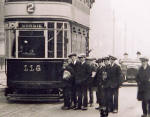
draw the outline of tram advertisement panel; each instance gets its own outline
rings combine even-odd
[[[42,88],[46,86],[47,87],[48,85],[53,87],[52,83],[56,81],[59,83],[58,81],[62,82],[61,81],[62,76],[61,71],[62,65],[62,61],[58,60],[38,60],[34,59],[34,60],[16,59],[9,59],[7,62],[8,66],[7,70],[8,78],[8,84],[9,86],[13,84],[15,87],[20,88],[19,85],[24,86],[23,84],[27,85],[23,88],[31,88],[30,86],[32,83],[32,87],[34,83],[35,88],[38,84],[38,88]],[[59,85],[54,84],[54,87],[56,87]]]

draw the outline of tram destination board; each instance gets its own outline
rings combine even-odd
[[[19,23],[18,28],[45,28],[44,23]]]

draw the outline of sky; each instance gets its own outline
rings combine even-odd
[[[90,43],[90,47],[93,51],[92,50],[91,56],[95,56],[99,57],[104,56],[111,54],[118,57],[122,57],[123,53],[126,52],[129,54],[129,57],[135,57],[137,51],[140,51],[144,57],[145,56],[150,57],[150,6],[150,0],[96,0],[96,1],[91,10],[91,18]]]

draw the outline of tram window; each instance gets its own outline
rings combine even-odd
[[[58,58],[62,58],[63,56],[63,31],[62,30],[58,30],[57,33],[57,56]]]
[[[9,44],[11,45],[9,45],[11,50],[10,56],[15,58],[16,56],[16,40],[15,42],[16,37],[16,35],[15,37],[16,31],[14,30],[10,30],[10,36],[9,34],[10,42]]]
[[[68,27],[67,23],[64,23],[64,29],[67,29]]]
[[[48,28],[50,28],[54,29],[54,22],[49,22],[48,24]]]
[[[48,33],[48,57],[53,58],[54,58],[54,31],[53,30],[49,30]]]
[[[63,25],[63,23],[57,23],[57,29],[62,29]]]
[[[66,34],[68,34],[66,30],[64,33],[64,57],[67,57],[67,51],[68,39],[68,35]]]
[[[27,58],[41,58],[45,57],[45,46],[44,48],[45,43],[45,39],[42,32],[44,31],[20,31],[19,34],[20,34],[18,38],[18,57]],[[38,35],[41,34],[43,35],[37,36],[38,33]]]

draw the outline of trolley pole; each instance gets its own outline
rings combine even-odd
[[[115,57],[115,21],[116,23],[115,18],[115,10],[113,8],[113,46],[112,44],[113,48],[112,51],[114,52],[112,52]]]

